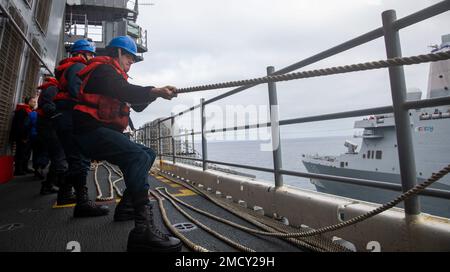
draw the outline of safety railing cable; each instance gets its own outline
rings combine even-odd
[[[433,53],[423,55],[382,60],[356,64],[307,71],[278,75],[268,76],[257,78],[220,83],[178,89],[178,93],[188,93],[201,91],[221,89],[241,86],[262,84],[272,82],[278,82],[309,78],[354,72],[371,70],[399,66],[419,64],[423,63],[440,61],[450,59],[450,51],[445,52]]]

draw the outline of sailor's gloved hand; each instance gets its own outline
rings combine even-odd
[[[172,86],[168,86],[160,88],[155,88],[151,91],[157,94],[158,96],[163,98],[167,100],[170,100],[177,96],[177,88]]]

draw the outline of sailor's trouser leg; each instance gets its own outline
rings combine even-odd
[[[58,137],[65,152],[68,165],[68,170],[66,174],[65,185],[58,195],[58,204],[66,204],[75,203],[76,201],[75,197],[72,192],[72,188],[73,186],[78,194],[84,194],[86,183],[87,174],[89,169],[90,162],[84,157],[75,142],[72,127],[72,111],[63,111],[61,116],[55,121]],[[78,197],[78,199],[85,199],[85,197],[82,198]]]
[[[50,168],[54,171],[57,175],[66,173],[68,169],[67,161],[66,160],[64,151],[60,141],[54,129],[48,129],[44,136],[44,140],[47,144],[48,149],[48,153],[51,164]]]
[[[75,179],[82,180],[83,178],[86,179],[88,171],[89,171],[90,161],[85,157],[83,155],[75,141],[73,133],[72,117],[73,111],[71,110],[65,110],[61,112],[61,116],[55,120],[55,124],[58,136],[63,148],[65,153],[68,166],[67,176],[75,176]]]
[[[44,139],[38,135],[34,141],[33,144],[33,159],[36,166],[35,165],[35,169],[43,171],[48,165],[50,162],[48,151],[48,145],[44,143]]]
[[[156,228],[153,219],[153,215],[149,201],[148,194],[149,185],[148,182],[149,171],[157,155],[149,148],[135,143],[131,141],[124,135],[116,131],[105,128],[100,128],[87,133],[76,135],[77,142],[85,155],[97,160],[105,160],[118,166],[124,175],[124,180],[127,187],[127,194],[125,200],[129,203],[123,203],[124,209],[131,204],[134,211],[135,228],[130,232],[127,247],[129,251],[154,251],[169,252],[181,250],[181,242],[177,239],[164,234]]]
[[[31,169],[29,167],[29,162],[31,158],[32,149],[31,146],[31,141],[29,140],[25,143],[24,148],[24,154],[22,164],[22,168],[25,173],[32,173]]]
[[[93,159],[102,161],[102,159],[118,166],[124,175],[124,180],[128,189],[131,194],[138,192],[149,190],[148,179],[148,173],[157,155],[149,148],[135,143],[131,141],[123,134],[108,128],[100,128],[83,134],[75,135],[76,141],[84,155]]]
[[[16,148],[14,160],[15,160],[15,169],[14,173],[16,176],[25,174],[24,163],[26,155],[26,143],[25,143],[22,141],[16,141]]]
[[[67,170],[67,163],[65,157],[64,151],[58,138],[55,130],[48,122],[43,125],[38,127],[38,133],[39,143],[42,149],[47,151],[48,157],[51,163],[50,164],[49,171],[46,178],[42,183],[41,194],[46,194],[55,192],[53,185],[61,186],[58,182],[62,181],[65,174]]]
[[[126,221],[130,220],[135,219],[135,211],[133,205],[133,197],[130,192],[129,189],[126,189],[121,200],[117,206],[115,211],[114,218],[115,221]],[[155,152],[151,149],[147,147],[140,145],[138,145],[149,156],[151,161],[150,165],[154,165],[153,164],[156,158],[156,156]],[[144,192],[148,189],[144,188],[143,190]]]
[[[79,149],[78,145],[76,145],[74,139],[73,134],[71,130],[65,131],[58,131],[58,135],[62,145],[65,153],[68,166],[67,176],[73,176],[82,177],[86,179],[88,171],[89,171],[90,161],[84,157]]]

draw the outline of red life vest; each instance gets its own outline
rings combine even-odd
[[[77,102],[77,99],[71,96],[68,90],[68,81],[65,74],[68,69],[74,65],[78,63],[81,63],[87,65],[87,61],[82,57],[71,57],[73,58],[68,58],[61,61],[56,69],[56,74],[59,80],[59,90],[60,90],[57,95],[54,99],[54,101],[64,100],[68,100],[72,101]]]
[[[43,84],[40,86],[36,88],[40,90],[41,90],[41,94],[39,97],[38,101],[38,105],[41,105],[42,103],[42,92],[44,92],[50,87],[54,87],[59,88],[59,83],[57,79],[53,77],[47,77],[49,78],[45,78],[45,80]],[[45,114],[42,108],[38,108],[37,111],[39,116],[43,117]]]
[[[100,122],[109,126],[116,128],[122,132],[127,128],[129,122],[130,108],[127,104],[117,99],[108,96],[96,94],[85,93],[85,88],[93,72],[98,66],[107,64],[113,67],[115,71],[119,74],[126,80],[128,80],[128,76],[122,69],[117,61],[110,57],[97,57],[90,60],[87,67],[78,73],[78,75],[83,81],[80,89],[79,100],[79,104],[76,105],[74,109],[88,114]]]
[[[42,85],[38,87],[37,88],[37,89],[43,91],[41,90],[46,90],[48,88],[52,86],[57,87],[59,87],[59,83],[57,79],[53,77],[46,77]]]
[[[15,111],[16,113],[23,110],[28,114],[32,112],[33,110],[31,106],[27,104],[18,104]]]

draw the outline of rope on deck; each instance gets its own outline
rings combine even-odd
[[[163,187],[159,187],[161,188],[156,188],[157,192],[163,196],[172,203],[173,206],[182,214],[188,219],[196,225],[217,238],[222,241],[239,250],[243,252],[254,252],[256,251],[252,249],[236,242],[225,236],[215,231],[211,228],[205,225],[198,220],[193,217],[186,212],[179,206],[176,203],[173,199],[160,191],[160,189],[166,189],[166,193],[168,193],[167,189]],[[155,196],[155,193],[151,194]]]
[[[114,191],[116,191],[116,194],[120,197],[124,196],[123,195],[119,188],[117,187],[117,183],[122,180],[123,180],[123,175],[120,171],[115,169],[112,165],[106,162],[96,162],[91,164],[91,167],[94,171],[94,180],[97,194],[96,199],[96,201],[106,202],[107,201],[111,201],[115,199],[114,195]],[[98,176],[98,172],[100,165],[108,171],[109,194],[109,196],[108,197],[104,197],[99,183]],[[112,181],[112,171],[113,171],[121,178],[115,179],[117,180]]]
[[[178,199],[168,192],[167,188],[161,187],[156,189],[157,191],[172,203],[177,210],[184,214],[186,213],[174,202],[177,202],[186,207],[196,212],[206,216],[217,221],[251,234],[271,236],[279,231],[275,227],[270,227],[257,221],[251,219],[251,217],[247,215],[239,214],[236,212],[222,206],[221,207],[235,215],[257,226],[266,231],[255,230],[225,219],[214,215],[192,206]],[[290,242],[296,246],[297,246],[319,252],[336,251],[341,252],[347,250],[342,247],[337,250],[334,248],[330,250],[331,247],[328,243],[326,246],[322,244],[316,243],[313,245],[305,241],[302,241],[290,238],[287,238],[289,243]],[[246,247],[239,245],[241,246],[234,247],[243,251],[248,252]],[[194,224],[198,224],[199,222],[193,218],[189,218]],[[161,190],[166,191],[162,194]]]
[[[264,218],[264,216],[259,216],[255,214],[252,216],[249,210],[241,211],[227,203],[211,197],[196,188],[167,177],[169,180],[195,192],[220,207],[234,215],[265,231],[255,230],[224,219],[211,214],[189,205],[170,194],[166,191],[169,195],[168,198],[170,202],[170,198],[188,208],[213,219],[228,225],[253,234],[270,236],[280,238],[298,247],[318,252],[344,252],[349,251],[347,248],[332,242],[323,237],[288,238],[280,237],[276,236],[287,233],[291,233],[293,229],[286,230],[287,226],[280,227],[280,223],[276,222],[269,218]],[[161,175],[165,177],[167,175]],[[158,192],[160,192],[157,187]]]
[[[323,241],[307,240],[301,240],[308,237],[315,236],[334,231],[359,223],[394,207],[400,203],[416,195],[442,178],[450,172],[450,164],[438,172],[433,174],[428,180],[420,184],[409,190],[390,202],[383,205],[367,213],[338,224],[324,227],[314,230],[302,232],[291,232],[287,233],[281,229],[274,226],[269,226],[257,221],[248,214],[239,213],[228,208],[214,199],[194,187],[171,178],[172,181],[201,195],[207,199],[238,216],[259,227],[266,231],[261,231],[249,228],[224,219],[211,214],[194,207],[180,200],[169,193],[166,188],[156,188],[157,193],[153,191],[149,192],[158,200],[164,222],[168,228],[190,248],[195,251],[203,252],[207,252],[208,250],[194,243],[181,234],[171,223],[168,217],[161,197],[158,193],[163,196],[171,202],[174,207],[190,220],[203,229],[216,237],[239,250],[246,252],[254,252],[254,250],[235,242],[211,229],[192,217],[180,208],[175,202],[177,202],[186,207],[220,222],[224,223],[250,233],[281,238],[300,246],[317,251],[335,251],[338,247],[341,251],[346,249],[330,242],[324,244]],[[94,166],[95,171],[94,176],[99,200],[104,201],[113,200],[113,188],[120,192],[114,185],[118,181],[123,179],[123,174],[112,166],[108,164],[98,163]],[[110,183],[110,197],[104,198],[101,192],[97,176],[99,166],[102,166],[108,170],[109,175],[108,179]],[[113,182],[111,181],[112,175],[111,169],[122,178]],[[165,193],[160,191],[165,190]]]
[[[172,224],[169,219],[167,215],[167,213],[164,207],[164,202],[163,204],[162,198],[153,191],[150,191],[150,194],[156,198],[159,204],[158,206],[159,206],[162,216],[164,222],[167,227],[173,234],[177,237],[188,247],[192,250],[196,252],[209,252],[209,250],[201,246],[196,244],[191,241],[185,236],[178,231]]]
[[[361,222],[366,220],[394,207],[400,203],[416,195],[442,178],[447,175],[450,171],[450,164],[438,172],[433,174],[428,180],[420,184],[409,190],[390,202],[383,205],[378,208],[371,211],[365,214],[355,217],[351,219],[338,224],[324,227],[314,230],[304,232],[290,233],[258,233],[258,234],[277,237],[284,238],[294,238],[307,237],[314,236],[338,230]],[[198,192],[200,191],[195,188],[185,185],[184,183],[185,187],[190,187]],[[205,194],[201,193],[209,199],[213,201],[210,197]]]
[[[105,161],[106,162],[93,162],[90,169],[94,171],[94,181],[97,193],[96,201],[110,201],[114,200],[114,189],[119,197],[123,197],[123,193],[121,191],[117,186],[116,183],[123,180],[123,173],[112,165]],[[157,199],[161,213],[164,223],[169,230],[176,236],[187,246],[192,250],[196,252],[209,252],[209,250],[191,241],[183,235],[173,226],[168,217],[161,197],[151,191],[149,192]],[[109,190],[110,194],[108,197],[104,197],[99,183],[98,176],[98,171],[100,166],[104,168],[108,171],[108,176]],[[120,178],[112,182],[112,171]],[[242,246],[241,249],[247,252],[255,252],[250,249]],[[209,230],[212,232],[214,230]]]

